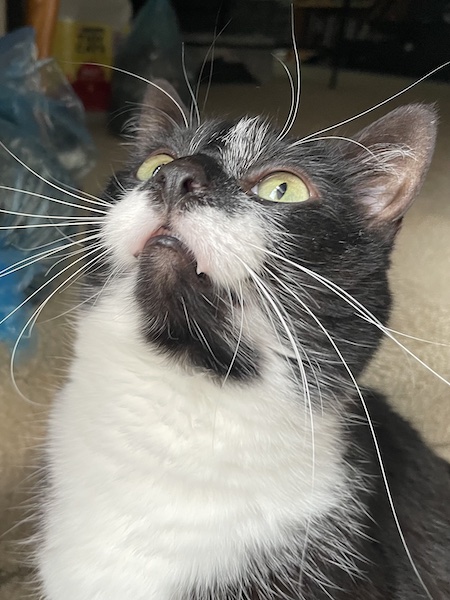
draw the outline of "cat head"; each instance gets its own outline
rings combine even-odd
[[[312,136],[302,139],[285,138],[273,125],[261,117],[246,117],[232,121],[211,120],[195,126],[188,124],[188,114],[174,92],[158,81],[158,87],[150,86],[143,103],[144,107],[137,126],[130,163],[111,181],[105,196],[111,203],[101,237],[108,254],[107,278],[111,287],[124,280],[131,291],[130,310],[138,311],[142,338],[155,350],[189,368],[204,370],[220,380],[246,381],[259,376],[272,356],[282,357],[315,380],[318,372],[329,381],[349,369],[357,375],[371,358],[381,335],[376,323],[386,323],[390,304],[387,275],[393,242],[404,215],[421,186],[433,152],[437,117],[430,106],[411,105],[396,109],[350,139],[328,139]]]

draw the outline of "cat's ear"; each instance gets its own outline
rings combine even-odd
[[[355,174],[359,195],[365,206],[366,214],[373,224],[394,223],[399,222],[410,206],[420,190],[431,160],[434,148],[436,135],[437,113],[431,105],[411,104],[396,109],[372,124],[353,137],[356,142],[346,147],[345,152],[348,156],[358,161]]]
[[[187,126],[188,122],[187,111],[180,97],[173,86],[165,80],[161,79],[154,79],[148,86],[142,102],[142,107],[139,118],[138,127],[138,131],[149,132],[168,129],[172,126]]]

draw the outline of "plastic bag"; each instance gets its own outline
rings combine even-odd
[[[48,215],[71,218],[78,210],[65,202],[78,203],[63,191],[76,186],[76,182],[92,167],[95,154],[94,145],[84,123],[84,112],[81,104],[56,63],[50,59],[37,61],[34,32],[31,28],[24,28],[0,38],[0,175],[0,339],[12,346],[29,318],[33,307],[29,307],[6,317],[28,297],[30,285],[36,286],[36,279],[42,276],[51,265],[51,261],[38,261],[13,272],[8,266],[22,260],[21,265],[39,251],[56,247],[74,231],[60,219],[61,226],[41,227],[46,223],[51,223],[52,219],[41,217]],[[37,216],[25,216],[12,213],[25,213]],[[46,197],[57,199],[56,203]]]

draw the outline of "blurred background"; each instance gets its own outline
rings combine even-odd
[[[184,41],[188,74],[197,82],[200,67],[214,39],[214,56],[209,55],[206,62],[214,62],[213,81],[222,83],[243,82],[261,83],[273,76],[274,67],[271,54],[286,59],[292,51],[291,10],[292,3],[296,43],[304,63],[403,76],[420,76],[446,61],[450,55],[450,0],[292,0],[164,0],[99,0],[93,3],[86,0],[1,0],[3,31],[11,31],[26,24],[33,24],[37,29],[40,56],[56,56],[89,109],[105,108],[108,84],[111,79],[111,72],[96,73],[85,66],[85,70],[66,64],[71,60],[114,63],[128,33],[139,23],[142,30],[134,40],[142,47],[163,48]],[[449,69],[436,73],[435,78],[450,80]],[[336,85],[336,79],[331,79],[331,85]]]

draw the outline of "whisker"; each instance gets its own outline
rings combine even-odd
[[[22,225],[0,226],[0,230],[30,229],[37,228],[54,227],[58,228],[63,226],[68,227],[78,225],[76,226],[85,225],[94,225],[98,223],[97,221],[78,221],[73,222],[69,221],[68,222],[58,223],[45,223]]]
[[[307,138],[303,138],[297,141],[292,143],[291,146],[298,146],[307,143],[323,140],[336,140],[345,141],[353,144],[358,146],[364,150],[372,156],[376,161],[378,157],[376,154],[366,146],[360,142],[356,140],[349,138],[345,136],[340,136],[334,135],[332,136],[323,136]]]
[[[84,256],[83,256],[65,267],[58,273],[52,276],[49,280],[45,282],[36,290],[32,293],[7,315],[0,320],[0,325],[2,324],[41,291],[64,272],[70,268],[76,263],[83,260]],[[96,248],[85,254],[87,256],[98,250]]]
[[[216,41],[229,25],[231,23],[231,19],[229,19],[217,34],[218,17],[219,19],[220,7],[216,17],[216,22],[215,22],[213,39],[203,60],[201,68],[199,72],[195,93],[197,100],[199,96],[199,92],[205,66],[210,55],[211,55],[210,67],[209,74],[208,83],[203,102],[202,110],[205,111],[206,106],[212,81],[215,45]]]
[[[303,391],[305,395],[305,404],[309,411],[311,432],[311,439],[313,462],[314,465],[315,450],[314,433],[314,427],[312,405],[309,386],[304,364],[300,356],[298,347],[293,335],[281,313],[284,308],[280,304],[277,298],[273,296],[267,287],[258,275],[242,260],[236,254],[236,257],[241,263],[247,271],[257,287],[258,287],[272,307],[288,338],[294,352],[302,380],[303,387]],[[314,467],[312,477],[314,478]]]
[[[292,2],[291,7],[291,35],[294,55],[296,68],[296,74],[297,78],[296,83],[297,84],[296,88],[295,103],[293,111],[290,111],[288,119],[283,129],[277,137],[277,140],[280,140],[287,136],[294,124],[297,117],[300,104],[301,94],[301,64],[299,52],[297,46],[295,34],[294,6]]]
[[[285,130],[292,117],[294,111],[295,99],[295,90],[293,78],[288,67],[286,65],[279,57],[274,54],[272,56],[277,60],[284,70],[288,78],[289,83],[291,92],[291,103],[288,115],[285,123],[277,139],[282,139]]]
[[[381,326],[387,331],[393,334],[401,336],[411,340],[432,345],[443,347],[450,347],[450,343],[432,341],[405,333],[385,326],[382,323]],[[366,318],[361,316],[360,318]],[[369,320],[367,319],[369,323]]]
[[[442,69],[443,69],[450,65],[450,61],[447,61],[429,72],[408,86],[388,98],[365,110],[349,118],[345,119],[338,123],[322,129],[317,132],[307,135],[302,140],[306,140],[314,136],[320,135],[327,132],[347,124],[355,120],[368,114],[381,107],[407,92]]]
[[[376,327],[381,331],[390,339],[401,348],[422,366],[444,383],[450,386],[450,382],[428,365],[408,348],[396,339],[384,325],[365,307],[347,292],[329,280],[311,270],[269,250],[260,248],[258,249],[306,273],[332,291],[340,297],[356,310],[356,314],[361,318],[363,318]]]
[[[121,190],[122,192],[126,193],[127,191],[125,187],[123,185],[118,178],[116,173],[113,168],[114,167],[111,167],[112,171],[112,176],[114,179],[117,185]]]
[[[40,244],[34,244],[30,247],[20,246],[14,245],[19,250],[25,252],[32,252],[44,248],[53,247],[61,240],[53,240]],[[92,229],[86,230],[87,229],[82,229],[76,232],[69,234],[71,235],[63,234],[62,239],[67,239],[73,241],[76,243],[80,243],[74,239],[78,236],[84,235],[98,230],[98,228],[94,228],[96,229]]]
[[[58,215],[31,213],[20,212],[7,209],[0,209],[0,213],[13,215],[18,216],[34,218],[50,219],[61,220],[66,220],[69,218],[76,221],[84,220],[88,217],[85,216],[72,216],[68,217],[67,215]],[[96,217],[92,216],[88,218],[95,218],[101,221],[104,217]]]
[[[74,245],[78,245],[80,243],[77,241],[73,242],[49,249],[37,254],[25,258],[12,264],[0,271],[0,277],[2,277],[21,269],[31,265],[35,262],[39,261],[44,260],[53,255]],[[92,236],[89,236],[80,241],[82,242],[89,241],[96,238],[97,234]]]
[[[75,250],[66,254],[51,265],[45,273],[45,277],[48,277],[52,270],[59,264],[66,261],[70,258],[80,254],[85,253],[90,250],[94,248],[99,248],[101,243],[97,242],[96,244],[92,244],[88,246]]]
[[[43,325],[62,318],[62,317],[66,316],[72,312],[76,312],[79,308],[85,304],[89,304],[95,296],[99,296],[102,291],[97,291],[87,298],[86,298],[79,303],[74,306],[72,306],[63,312],[57,315],[47,319],[40,320],[38,325]]]
[[[222,383],[222,387],[224,387],[233,367],[236,360],[240,345],[242,340],[244,320],[244,309],[243,296],[242,285],[239,281],[239,299],[241,314],[240,326],[237,340],[235,349],[226,374],[224,378]],[[231,307],[233,307],[233,303],[231,303]]]
[[[219,362],[212,349],[204,334],[199,325],[195,319],[192,319],[192,322],[205,347],[209,352],[213,359],[217,362]]]
[[[277,303],[281,305],[276,297],[272,295],[263,282],[254,272],[252,276],[251,269],[248,272],[256,284],[261,290],[266,298],[270,302],[276,313],[291,342],[301,374],[306,401],[306,406],[308,409],[310,420],[311,450],[311,493],[314,494],[315,484],[315,463],[316,451],[315,447],[314,422],[311,397],[306,372],[298,351],[297,345],[294,341],[292,335],[276,305]],[[301,569],[299,575],[299,588],[301,586],[303,575],[303,567],[305,560],[307,544],[311,525],[311,517],[308,517],[305,529],[305,535],[304,544],[302,552],[301,565]],[[253,275],[256,275],[257,279],[254,279]],[[266,292],[263,291],[265,287]]]
[[[59,290],[85,270],[91,264],[101,257],[96,256],[67,277],[64,281],[55,288],[52,292],[39,306],[33,313],[22,329],[16,341],[12,351],[10,363],[10,375],[13,386],[17,393],[26,401],[38,407],[39,405],[24,395],[19,388],[16,381],[14,373],[14,362],[20,342],[30,325],[32,329],[42,311],[51,299]],[[0,324],[15,312],[35,295],[52,282],[57,277],[70,268],[78,262],[82,261],[85,257],[83,256],[73,262],[41,286],[13,311],[0,322]],[[89,255],[97,249],[88,253]]]
[[[94,204],[103,205],[101,201],[95,202],[90,199],[74,193],[69,190],[57,185],[49,180],[46,179],[34,170],[10,150],[4,143],[0,141],[0,147],[2,148],[15,160],[28,171],[32,174],[38,179],[42,181],[51,187],[65,194],[80,200]],[[102,212],[95,209],[91,208],[92,211],[97,212]],[[5,187],[1,188],[5,190]]]
[[[327,338],[341,361],[348,374],[357,393],[364,411],[374,445],[377,458],[384,486],[392,515],[404,549],[412,568],[419,582],[429,599],[433,599],[418,570],[407,543],[396,511],[382,456],[381,451],[371,417],[368,408],[356,379],[338,347],[332,337],[316,315],[309,308],[300,297],[277,277],[274,276],[282,286],[308,313],[313,319]]]
[[[187,309],[184,298],[183,296],[180,296],[180,301],[181,301],[186,320],[186,321],[191,337],[195,338],[196,337],[193,332],[190,321]]]
[[[79,204],[76,204],[56,198],[38,193],[30,191],[24,190],[9,186],[0,185],[0,189],[7,191],[17,192],[23,194],[34,197],[47,200],[60,204],[82,210],[86,210],[98,213],[102,215],[106,214],[106,211],[84,206]],[[30,171],[40,179],[47,183],[52,184],[49,182],[33,171]],[[52,185],[50,186],[54,187],[65,194],[69,192],[61,188]],[[73,194],[68,194],[80,200],[84,200],[81,196],[77,196]],[[13,155],[19,162],[21,162],[18,158]],[[25,163],[20,163],[27,168]],[[0,140],[0,146],[3,146],[2,142]]]
[[[64,183],[55,179],[55,182],[61,185],[64,185],[65,188],[76,193],[81,193],[83,198],[85,197],[86,200],[90,199],[96,202],[94,203],[100,205],[107,207],[109,206],[109,203],[99,197],[84,190],[80,190],[80,189],[67,183]]]
[[[163,88],[152,81],[146,78],[139,75],[118,67],[101,63],[93,62],[86,62],[82,64],[97,66],[110,69],[135,78],[146,83],[148,85],[150,85],[157,89],[162,93],[169,98],[179,111],[183,120],[185,127],[188,128],[189,124],[186,116],[182,107],[177,100],[176,100]],[[77,65],[82,63],[75,61],[62,61],[68,64]]]
[[[192,128],[193,122],[193,108],[195,111],[197,123],[197,127],[200,126],[201,121],[200,114],[196,98],[190,82],[188,76],[186,68],[185,59],[185,45],[183,41],[182,46],[182,68],[184,77],[191,99],[191,106],[190,110],[189,123]]]
[[[97,293],[97,297],[95,301],[94,302],[95,306],[102,294],[107,287],[109,283],[121,270],[120,266],[115,266],[111,271],[109,275],[106,279],[102,287]],[[90,269],[91,274],[96,271],[98,267],[95,269]],[[103,258],[103,254],[101,258]]]

